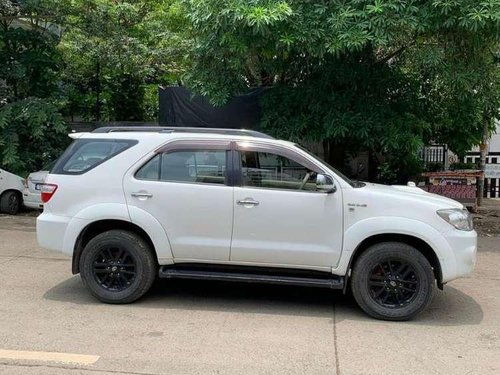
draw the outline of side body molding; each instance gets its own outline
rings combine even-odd
[[[373,217],[361,220],[353,224],[345,229],[343,251],[338,266],[332,269],[333,274],[344,275],[347,273],[351,258],[358,247],[364,240],[375,235],[382,234],[399,234],[412,236],[420,239],[427,243],[433,250],[440,262],[443,279],[445,281],[451,278],[455,275],[456,271],[455,257],[450,246],[441,233],[427,224],[423,222],[403,217],[388,216],[384,217]]]

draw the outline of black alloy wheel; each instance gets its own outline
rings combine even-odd
[[[79,269],[83,281],[93,295],[102,302],[118,304],[130,303],[142,297],[150,288],[156,278],[158,271],[158,263],[154,250],[146,240],[138,234],[126,230],[114,229],[96,235],[85,246],[79,261]]]
[[[93,267],[93,274],[97,282],[104,288],[110,291],[122,291],[128,288],[134,282],[136,275],[136,265],[134,257],[124,248],[114,247],[107,247],[99,252],[94,258]]]
[[[375,302],[385,307],[392,308],[398,308],[403,307],[409,304],[413,301],[417,294],[419,286],[419,281],[417,273],[411,264],[401,259],[389,259],[380,262],[372,269],[368,284],[371,295]]]
[[[435,284],[435,278],[433,268],[426,257],[419,250],[405,243],[393,242],[384,242],[373,245],[364,251],[355,262],[352,271],[352,276],[350,286],[357,303],[367,314],[378,319],[389,320],[408,320],[416,316],[426,308],[432,299],[433,291]]]

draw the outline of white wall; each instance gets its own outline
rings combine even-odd
[[[495,123],[497,123],[496,128],[496,132],[493,133],[490,139],[489,150],[489,152],[500,152],[500,120]],[[475,152],[479,152],[479,147],[475,147],[470,151]]]
[[[497,121],[496,132],[496,134],[493,134],[490,141],[490,146],[489,151],[492,152],[500,152],[500,121]]]

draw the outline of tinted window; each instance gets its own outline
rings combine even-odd
[[[156,156],[143,166],[136,174],[136,178],[141,179],[179,182],[224,184],[226,175],[226,152],[222,150],[211,150],[203,151],[176,151]]]
[[[159,178],[160,164],[160,155],[157,155],[148,162],[136,173],[135,177],[139,179],[148,180],[158,180]]]
[[[275,154],[263,152],[243,151],[241,154],[241,162],[243,182],[244,186],[293,190],[316,190],[316,174],[300,164],[288,158]]]
[[[137,143],[137,141],[125,140],[105,140],[83,139],[74,141],[57,162],[51,173],[58,174],[81,174],[86,172],[100,164],[110,159],[128,148]]]

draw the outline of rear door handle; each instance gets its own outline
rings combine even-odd
[[[251,205],[255,206],[259,205],[259,202],[250,198],[244,198],[246,199],[238,200],[237,203],[239,205]]]
[[[153,196],[154,195],[146,192],[134,192],[130,194],[132,195],[130,196],[134,197],[139,198],[152,198]]]

